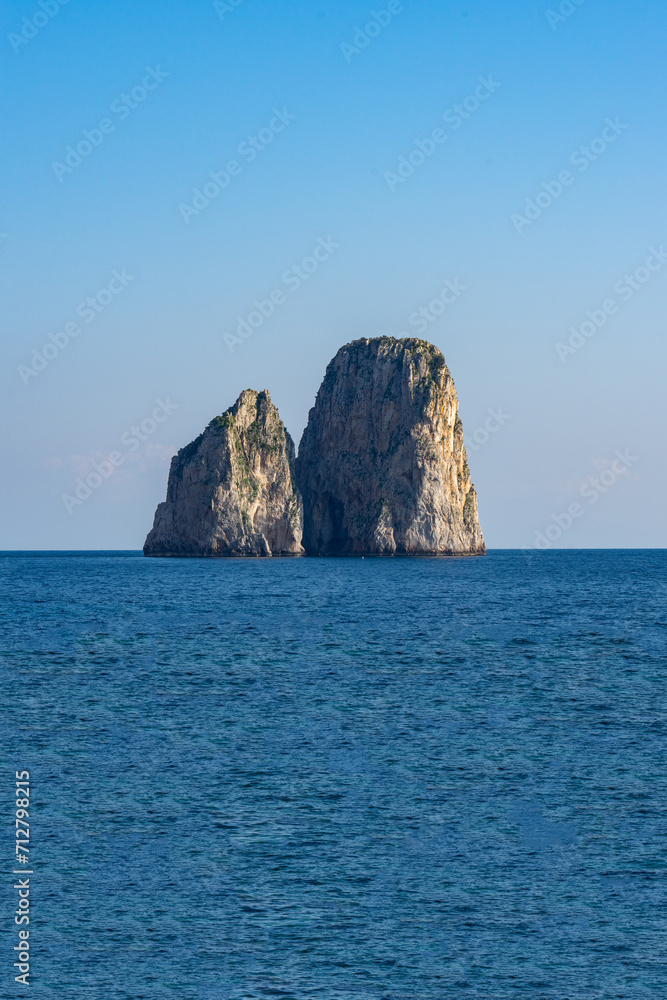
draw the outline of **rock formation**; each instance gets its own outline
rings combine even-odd
[[[384,338],[358,340],[341,348],[329,365],[301,441],[296,467],[297,481],[304,500],[304,544],[308,555],[372,554],[480,555],[486,551],[478,519],[476,492],[470,478],[455,387],[441,351],[423,340]]]
[[[262,556],[302,554],[302,504],[294,481],[294,446],[267,391],[245,390],[232,407],[221,416],[214,419],[197,439],[177,453],[171,463],[166,502],[158,505],[153,528],[146,539],[144,554],[150,556]]]

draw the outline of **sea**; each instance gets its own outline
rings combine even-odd
[[[6,553],[0,556],[3,696],[1,704],[3,908],[2,996],[83,1000],[549,1000],[664,1000],[667,993],[667,551],[492,551],[484,558],[147,559],[137,552]],[[17,883],[25,869],[29,874],[30,987],[15,982]],[[15,772],[29,772],[29,856],[15,860]]]

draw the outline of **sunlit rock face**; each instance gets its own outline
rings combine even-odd
[[[329,365],[301,441],[295,472],[304,503],[304,545],[308,555],[482,555],[486,549],[478,519],[477,500],[467,461],[455,387],[441,351],[423,340],[384,338],[358,340],[341,348]]]
[[[265,556],[302,554],[302,505],[294,480],[294,446],[267,391],[245,390],[229,410],[213,420],[197,439],[179,451],[172,461],[169,477],[166,502],[158,505],[153,527],[146,540],[143,552],[149,556]]]

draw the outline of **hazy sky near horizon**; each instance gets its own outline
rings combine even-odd
[[[615,0],[359,2],[355,0],[99,2],[13,1],[0,14],[5,152],[0,213],[0,276],[3,288],[1,549],[140,549],[165,490],[170,457],[247,388],[269,389],[297,445],[328,362],[342,344],[366,335],[422,336],[442,349],[455,380],[484,535],[490,548],[530,546],[542,532],[556,548],[667,546],[664,376],[667,275],[667,204],[664,194],[667,10],[658,0],[636,5]],[[111,474],[69,511],[62,499],[114,452],[122,459]],[[272,314],[236,344],[236,328],[279,288],[283,293]],[[568,527],[570,505],[581,509]]]

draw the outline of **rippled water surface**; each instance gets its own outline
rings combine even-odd
[[[13,799],[15,768],[32,772],[32,998],[227,1000],[267,997],[329,1000],[661,998],[667,997],[666,552],[494,552],[482,559],[147,560],[135,553],[6,555],[2,557],[3,691],[1,715],[6,804]],[[5,872],[13,866],[14,817],[5,804],[2,837]],[[12,982],[13,929],[3,953],[7,996],[29,994]],[[4,899],[15,903],[8,875]]]

